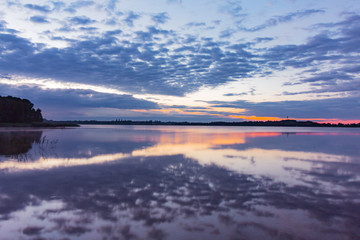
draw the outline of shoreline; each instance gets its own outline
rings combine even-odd
[[[91,120],[87,121],[48,121],[44,122],[24,123],[0,123],[0,127],[23,127],[46,128],[75,127],[80,127],[80,125],[140,125],[144,126],[148,125],[153,126],[213,126],[221,126],[229,127],[233,126],[256,127],[317,127],[340,128],[360,128],[360,123],[346,124],[339,123],[337,124],[323,123],[319,123],[308,121],[285,120],[279,121],[258,121],[236,122],[167,122],[148,120],[150,121],[133,121],[129,120],[113,121],[102,121]]]
[[[75,123],[65,122],[38,122],[36,123],[0,123],[0,127],[23,127],[28,128],[26,127],[39,128],[54,128],[73,127],[80,127],[80,125]]]
[[[110,121],[101,121],[92,120],[88,121],[67,121],[81,125],[135,125],[168,126],[230,126],[228,127],[235,126],[260,127],[327,127],[336,128],[340,127],[347,128],[360,128],[360,123],[348,124],[343,124],[341,123],[337,124],[323,123],[319,123],[308,121],[285,120],[279,121],[257,121],[235,122],[167,122],[148,120],[150,121],[134,121],[130,120]]]

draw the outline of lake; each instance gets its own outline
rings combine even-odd
[[[236,127],[142,126],[82,126],[78,128],[58,129],[0,128],[0,239],[193,239],[279,239],[333,240],[360,239],[360,129],[339,128]]]

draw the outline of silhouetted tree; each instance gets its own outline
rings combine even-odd
[[[23,123],[38,122],[42,122],[43,119],[40,108],[36,110],[32,107],[35,105],[28,100],[14,97],[11,96],[3,97],[0,96],[0,122],[5,123]]]

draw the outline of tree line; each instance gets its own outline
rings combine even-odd
[[[92,125],[90,124],[111,125],[158,125],[193,126],[267,126],[290,127],[360,127],[360,123],[344,124],[340,123],[336,124],[326,123],[320,123],[309,121],[302,121],[292,120],[288,120],[272,121],[253,121],[231,122],[225,122],[221,121],[215,122],[175,122],[169,121],[165,122],[156,120],[139,121],[127,120],[101,121],[94,120],[76,121],[72,121],[73,123],[82,124],[87,124]]]
[[[34,108],[34,104],[27,99],[23,99],[11,96],[3,97],[0,96],[0,123],[25,123],[42,122],[43,118],[41,112],[39,108],[35,110]]]

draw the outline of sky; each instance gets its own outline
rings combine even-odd
[[[345,123],[360,122],[360,5],[357,0],[191,0],[0,0],[0,95],[27,98],[42,110],[44,118],[54,120],[146,120],[206,122],[211,121],[247,121],[292,119],[322,122]]]

